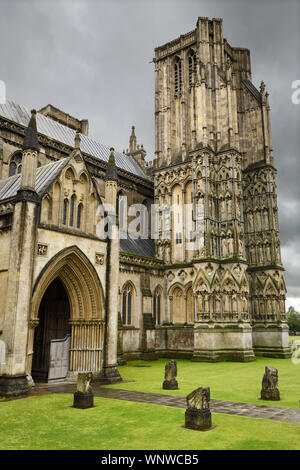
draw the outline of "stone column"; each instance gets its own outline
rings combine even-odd
[[[14,210],[13,223],[12,227],[6,302],[2,340],[5,342],[7,351],[5,363],[1,365],[0,374],[0,396],[9,396],[20,395],[28,393],[28,382],[26,376],[26,365],[27,345],[30,310],[33,264],[33,254],[35,247],[35,240],[37,195],[28,191],[19,191]]]
[[[117,356],[118,334],[118,291],[119,269],[119,231],[117,225],[113,224],[111,228],[111,238],[108,242],[107,273],[107,280],[106,284],[107,288],[106,295],[106,327],[104,359],[103,370],[100,379],[108,382],[117,382],[122,380],[122,379],[117,368]]]

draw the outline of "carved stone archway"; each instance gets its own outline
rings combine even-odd
[[[100,280],[94,267],[84,253],[77,246],[71,246],[61,251],[47,263],[36,281],[33,289],[31,315],[29,322],[29,331],[27,361],[27,374],[31,373],[33,351],[34,329],[38,324],[39,320],[38,316],[40,303],[49,285],[57,278],[61,281],[67,293],[70,306],[71,341],[70,352],[70,363],[69,367],[70,375],[79,371],[92,371],[100,374],[103,357],[104,331],[104,315],[105,309],[103,289]]]

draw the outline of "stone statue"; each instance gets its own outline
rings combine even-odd
[[[92,374],[91,372],[85,373],[80,372],[78,373],[77,382],[77,391],[83,393],[87,393],[91,391],[92,390],[90,384],[92,380]]]
[[[165,379],[163,383],[163,389],[171,390],[175,390],[178,389],[178,383],[176,379],[177,373],[177,364],[176,360],[170,360],[165,366]]]
[[[202,410],[209,409],[210,395],[210,388],[208,387],[199,387],[199,388],[190,393],[186,398],[187,400],[187,409],[194,410]]]
[[[190,393],[186,398],[187,400],[187,408],[185,414],[185,426],[188,428],[198,430],[206,430],[212,428],[210,406],[210,387],[199,387],[199,388]]]
[[[93,407],[94,405],[94,397],[92,389],[90,385],[93,376],[91,372],[79,372],[77,380],[77,390],[74,394],[74,408],[79,408],[83,409]]]
[[[170,247],[167,243],[165,250],[165,261],[166,263],[170,263],[171,259],[170,258]]]
[[[250,211],[248,214],[248,215],[249,231],[252,232],[253,230],[253,215]]]
[[[280,400],[280,393],[278,387],[278,370],[270,366],[266,366],[265,369],[265,374],[264,374],[262,382],[261,397],[262,400],[271,400],[276,401]]]
[[[231,236],[228,241],[228,247],[229,255],[232,255],[234,252],[234,239],[231,237],[233,236]]]
[[[222,255],[223,257],[227,256],[227,242],[226,238],[222,238]]]

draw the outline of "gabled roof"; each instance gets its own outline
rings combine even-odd
[[[38,133],[47,136],[73,148],[76,131],[61,124],[37,112],[36,116]],[[30,112],[25,106],[14,103],[13,101],[7,100],[5,104],[0,104],[0,116],[17,123],[27,128],[30,118]],[[80,134],[81,144],[81,151],[96,158],[105,162],[108,162],[110,153],[110,148],[93,140],[87,136]],[[133,157],[119,152],[115,152],[115,159],[117,167],[139,177],[149,181],[148,177],[144,173]]]
[[[71,157],[68,157],[52,163],[47,164],[40,167],[36,169],[36,184],[35,189],[38,195],[42,195],[44,192],[59,174],[64,167],[69,161]],[[7,178],[0,181],[0,200],[9,199],[16,196],[17,192],[20,188],[21,174],[19,174]]]

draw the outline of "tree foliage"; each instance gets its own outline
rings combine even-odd
[[[300,315],[299,313],[295,311],[293,307],[290,307],[288,312],[287,315],[287,319],[289,328],[291,332],[300,332]]]

